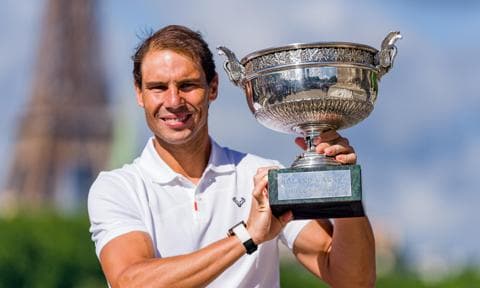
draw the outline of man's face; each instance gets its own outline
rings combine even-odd
[[[214,100],[217,95],[218,80],[217,76],[208,84],[202,67],[189,57],[171,50],[154,50],[147,53],[143,60],[141,68],[142,74],[142,87],[136,87],[137,101],[140,106],[144,108],[148,126],[159,140],[169,144],[184,144],[203,136],[208,135],[207,120],[209,102]]]

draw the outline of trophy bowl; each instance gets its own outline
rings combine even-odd
[[[269,128],[280,132],[304,134],[310,129],[318,129],[322,130],[347,128],[366,118],[372,110],[377,94],[377,72],[374,66],[374,55],[378,52],[372,48],[356,44],[340,43],[318,43],[316,44],[293,44],[288,46],[260,51],[247,56],[241,61],[245,68],[245,84],[248,104],[259,123]]]
[[[341,165],[335,159],[315,152],[314,138],[327,130],[339,130],[353,126],[369,116],[374,107],[378,92],[378,83],[381,77],[391,69],[397,52],[395,42],[402,37],[398,31],[389,33],[383,41],[380,50],[362,44],[343,42],[323,42],[296,44],[260,50],[249,54],[239,61],[233,52],[222,46],[218,47],[219,54],[226,56],[224,68],[232,82],[244,89],[248,105],[258,122],[270,129],[285,133],[303,135],[308,149],[294,161],[288,173],[295,171],[303,173],[320,170],[332,170],[331,166]],[[307,181],[303,174],[293,177]],[[359,166],[349,172],[359,173]],[[339,182],[330,178],[329,183]]]

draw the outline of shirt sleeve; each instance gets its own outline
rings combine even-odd
[[[289,222],[284,228],[280,235],[280,239],[284,245],[288,247],[291,250],[293,250],[293,246],[296,239],[301,230],[304,228],[307,223],[311,221],[312,220],[296,220]]]
[[[88,197],[88,212],[91,226],[90,229],[92,240],[95,244],[97,257],[99,257],[102,249],[110,240],[123,234],[134,231],[140,231],[147,232],[140,207],[138,199],[135,195],[133,189],[121,175],[117,175],[111,172],[101,172],[90,189]]]

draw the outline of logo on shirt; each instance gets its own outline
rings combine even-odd
[[[245,199],[246,198],[242,197],[239,199],[236,198],[238,197],[233,197],[232,200],[238,207],[240,207],[245,203]]]

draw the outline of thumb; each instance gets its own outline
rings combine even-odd
[[[265,207],[265,208],[269,206],[268,195],[267,187],[268,183],[268,181],[267,177],[263,177],[260,181],[257,182],[253,190],[253,196],[257,202],[260,207]]]

